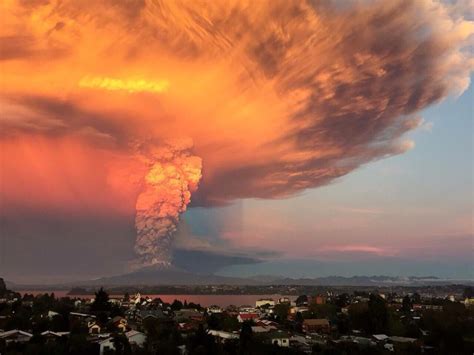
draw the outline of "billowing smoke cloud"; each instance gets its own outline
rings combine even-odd
[[[202,180],[192,199],[192,205],[210,206],[244,198],[280,198],[329,183],[371,161],[404,152],[414,145],[402,136],[422,124],[417,112],[453,94],[458,95],[468,87],[473,60],[468,45],[472,41],[473,23],[464,19],[459,7],[428,0],[358,1],[193,1],[72,1],[6,2],[0,39],[2,67],[1,143],[2,159],[2,201],[18,205],[81,207],[93,205],[101,211],[120,205],[129,206],[129,213],[136,213],[137,252],[143,263],[168,262],[167,246],[180,214],[189,203],[189,194],[198,187],[202,159]],[[173,137],[192,137],[194,148],[177,149],[167,145],[136,154],[132,141],[146,142],[146,136],[161,142]],[[69,162],[80,158],[71,169],[74,179],[65,180],[60,169],[37,161]],[[108,170],[99,175],[88,166],[105,166]],[[59,139],[68,150],[60,153],[54,150]],[[36,186],[29,194],[17,184],[20,179],[24,186]],[[48,191],[53,180],[55,193],[48,195],[40,191]],[[39,152],[33,148],[38,140],[44,148]],[[86,153],[94,149],[101,154]],[[94,204],[100,195],[102,203]],[[23,169],[15,163],[21,160]]]
[[[135,250],[139,257],[134,263],[133,267],[149,266],[154,265],[169,266],[171,262],[171,255],[172,237],[178,223],[180,214],[184,212],[191,199],[191,193],[195,191],[201,178],[201,159],[191,154],[192,142],[186,141],[174,141],[155,147],[147,148],[141,155],[149,169],[143,181],[143,189],[137,198],[135,223],[137,235],[136,239]]]

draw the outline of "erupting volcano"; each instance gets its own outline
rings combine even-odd
[[[33,215],[32,211],[78,219],[85,215],[123,218],[131,224],[129,243],[136,239],[133,266],[170,265],[173,234],[183,213],[192,199],[192,206],[206,207],[226,205],[241,199],[273,199],[291,197],[307,189],[324,186],[370,162],[405,152],[415,145],[405,134],[424,124],[418,112],[450,95],[460,95],[468,86],[473,63],[469,53],[474,25],[447,3],[428,0],[352,1],[224,0],[201,1],[159,0],[125,1],[52,0],[48,1],[5,1],[0,32],[0,60],[2,64],[0,108],[0,170],[2,213]]]
[[[184,212],[191,199],[191,194],[197,189],[201,176],[201,159],[191,154],[192,142],[186,141],[173,141],[158,147],[150,147],[145,154],[141,156],[145,161],[149,169],[143,181],[143,188],[137,199],[135,223],[137,235],[136,239],[135,250],[139,257],[132,265],[133,268],[156,265],[165,267],[171,265],[171,257],[172,237],[178,223],[180,214]]]

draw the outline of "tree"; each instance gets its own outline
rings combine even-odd
[[[412,304],[420,304],[421,302],[421,296],[417,293],[415,292],[412,296],[411,300]]]
[[[111,309],[111,305],[109,301],[109,295],[106,293],[102,287],[98,290],[100,291],[95,292],[95,297],[94,301],[91,306],[91,312],[96,313],[105,312],[109,312]]]
[[[288,315],[290,307],[289,304],[284,303],[280,303],[280,304],[275,305],[274,310],[274,314],[276,315],[277,319],[277,321],[281,323],[287,320]]]
[[[406,313],[408,313],[411,311],[413,304],[412,306],[412,302],[409,296],[407,295],[403,298],[402,305],[402,311]]]
[[[171,305],[172,306],[170,306],[173,311],[180,310],[183,308],[183,305],[181,301],[175,299]]]
[[[301,306],[309,304],[308,303],[308,296],[306,295],[301,295],[299,296],[298,296],[295,302],[297,306]]]
[[[124,296],[123,297],[123,301],[125,302],[129,302],[130,300],[130,296],[128,292],[125,292]]]
[[[243,322],[240,334],[240,340],[241,352],[245,353],[249,350],[251,349],[251,345],[253,338],[252,324],[250,322],[244,321],[246,322]]]
[[[388,328],[388,312],[385,301],[382,297],[372,294],[369,299],[368,306],[368,313],[369,327],[368,331],[372,333],[386,333]]]
[[[345,293],[342,293],[336,297],[335,303],[338,307],[342,308],[348,306],[350,303],[350,298],[349,294]]]

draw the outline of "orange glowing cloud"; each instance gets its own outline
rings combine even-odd
[[[422,121],[415,113],[451,94],[459,94],[468,86],[472,62],[464,49],[472,33],[472,23],[454,15],[448,6],[427,0],[370,1],[344,4],[278,0],[250,2],[244,1],[145,1],[130,2],[73,0],[32,2],[6,1],[2,6],[2,27],[0,31],[1,89],[0,110],[1,200],[5,209],[11,205],[88,210],[117,209],[117,204],[133,208],[148,170],[146,164],[134,148],[137,142],[151,142],[154,147],[171,138],[190,138],[194,143],[193,154],[202,160],[202,180],[191,201],[198,205],[219,204],[242,198],[280,198],[329,183],[370,161],[406,151],[413,144],[403,139],[403,134],[419,126]]]
[[[165,80],[155,81],[150,81],[143,79],[133,79],[125,80],[114,78],[102,77],[86,77],[81,79],[79,83],[79,87],[89,88],[93,88],[116,91],[117,90],[122,90],[131,93],[147,92],[152,93],[159,93],[167,91],[169,86],[169,82]]]

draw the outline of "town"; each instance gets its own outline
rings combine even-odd
[[[433,294],[369,291],[361,290],[350,293],[327,289],[321,293],[258,299],[255,304],[222,306],[193,304],[178,299],[168,304],[158,297],[152,298],[138,293],[113,296],[101,287],[90,298],[70,296],[59,298],[47,293],[34,295],[9,291],[0,278],[0,354],[233,354],[465,354],[472,354],[474,347],[474,288],[466,286],[459,294]]]

